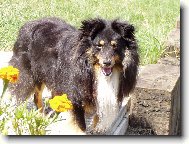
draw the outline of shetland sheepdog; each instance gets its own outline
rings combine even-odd
[[[115,120],[118,114],[120,106],[124,97],[128,95],[132,91],[135,86],[139,62],[138,47],[135,37],[135,27],[126,21],[114,20],[106,20],[98,18],[86,20],[82,21],[81,27],[78,29],[58,18],[44,18],[42,19],[28,22],[20,29],[18,37],[14,45],[13,51],[13,55],[9,63],[20,70],[19,81],[15,84],[10,84],[9,87],[12,94],[16,96],[18,102],[24,102],[29,96],[34,96],[34,102],[38,108],[43,108],[42,95],[44,87],[47,87],[51,92],[52,97],[58,95],[67,94],[73,105],[73,109],[71,112],[74,127],[76,127],[82,132],[89,134],[104,134]]]

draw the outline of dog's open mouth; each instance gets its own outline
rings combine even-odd
[[[112,74],[112,67],[102,67],[102,71],[105,76],[108,76]]]

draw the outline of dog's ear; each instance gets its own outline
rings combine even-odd
[[[114,20],[112,23],[112,27],[114,31],[121,35],[123,38],[128,39],[133,39],[134,37],[135,30],[134,26],[126,22],[121,22],[117,20]]]
[[[99,32],[103,29],[105,28],[105,22],[101,19],[89,19],[91,20],[86,20],[82,21],[82,25],[80,29],[82,31],[81,38],[85,36],[87,37],[91,37],[91,39],[94,39],[95,37],[98,33]]]

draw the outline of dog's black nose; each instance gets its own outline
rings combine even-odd
[[[103,64],[107,66],[110,66],[111,64],[111,60],[107,60],[109,61],[103,61]]]

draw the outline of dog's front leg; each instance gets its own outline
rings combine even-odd
[[[82,131],[85,132],[86,128],[85,119],[84,114],[84,110],[81,104],[73,104],[73,109],[74,117],[76,118],[74,118],[77,124]]]

